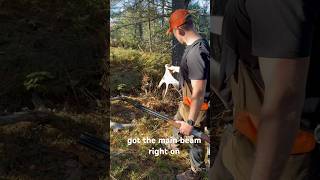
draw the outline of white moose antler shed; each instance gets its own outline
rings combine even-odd
[[[163,96],[164,98],[168,90],[168,88],[170,84],[174,86],[177,91],[178,91],[179,87],[179,81],[173,77],[173,76],[170,70],[169,71],[169,66],[167,63],[165,66],[165,71],[164,75],[159,83],[158,88],[160,88],[164,82],[166,86],[166,88]]]

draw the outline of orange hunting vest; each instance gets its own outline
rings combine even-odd
[[[188,85],[187,81],[186,83],[185,81],[182,87],[183,99],[183,103],[188,106],[192,105],[191,104],[191,98],[190,98],[192,94],[191,85]],[[204,111],[207,110],[208,110],[209,106],[208,102],[204,102],[201,106],[200,110]]]
[[[257,140],[257,125],[260,119],[258,119],[263,100],[264,93],[264,89],[260,86],[258,81],[255,78],[252,71],[240,60],[237,68],[237,72],[232,76],[230,80],[231,86],[234,105],[234,114],[235,116],[234,125],[237,130],[255,144]],[[310,152],[314,149],[316,144],[313,133],[308,131],[300,130],[295,140],[291,154],[298,154]]]

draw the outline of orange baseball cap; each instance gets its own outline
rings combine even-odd
[[[190,15],[189,11],[185,9],[178,9],[174,11],[171,15],[169,21],[169,29],[167,30],[167,34],[171,34],[173,31],[173,29],[177,28],[185,23],[186,18],[189,14]]]

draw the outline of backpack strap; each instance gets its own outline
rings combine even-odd
[[[320,122],[320,118],[319,120],[320,114],[320,97],[309,97],[305,99],[305,100],[302,113],[301,126],[302,129],[311,130],[311,131],[315,129],[318,124],[319,126]]]

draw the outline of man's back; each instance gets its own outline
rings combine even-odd
[[[238,179],[304,179],[308,177],[309,159],[315,144],[313,133],[299,128],[301,117],[305,117],[306,111],[301,111],[306,97],[305,108],[310,97],[316,99],[320,97],[320,91],[317,91],[316,79],[320,74],[320,69],[316,53],[319,49],[318,42],[314,30],[315,24],[319,19],[319,1],[315,0],[229,0],[226,8],[223,25],[223,29],[222,72],[225,72],[225,81],[231,84],[234,107],[234,128],[230,131],[225,130],[217,159],[212,171],[214,179],[224,179],[228,177]],[[319,114],[312,112],[312,117],[319,117]],[[316,109],[314,104],[307,110]],[[313,120],[309,117],[309,122]],[[239,151],[244,153],[239,155]]]
[[[183,55],[180,66],[180,84],[182,85],[184,81],[185,81],[190,84],[191,83],[191,79],[196,80],[207,79],[208,82],[209,82],[209,78],[210,58],[210,49],[208,44],[206,40],[204,39],[200,39],[189,45],[187,46]],[[206,92],[210,92],[210,84],[211,83],[207,83],[206,86]],[[208,96],[207,94],[205,98],[207,102],[208,100]]]
[[[251,75],[262,88],[264,84],[262,79],[258,60],[258,56],[272,58],[310,56],[310,63],[306,91],[306,98],[315,97],[320,97],[320,89],[317,83],[320,76],[320,63],[319,59],[320,43],[320,25],[319,12],[316,0],[303,1],[299,0],[264,1],[260,0],[231,0],[227,7],[227,13],[224,19],[224,28],[226,32],[223,37],[223,46],[226,51],[222,52],[222,62],[226,62],[227,74],[228,79],[236,70],[238,58],[248,67],[252,74]],[[290,8],[297,13],[294,17],[287,12]],[[259,24],[254,22],[260,21]],[[298,24],[297,22],[303,23]]]

